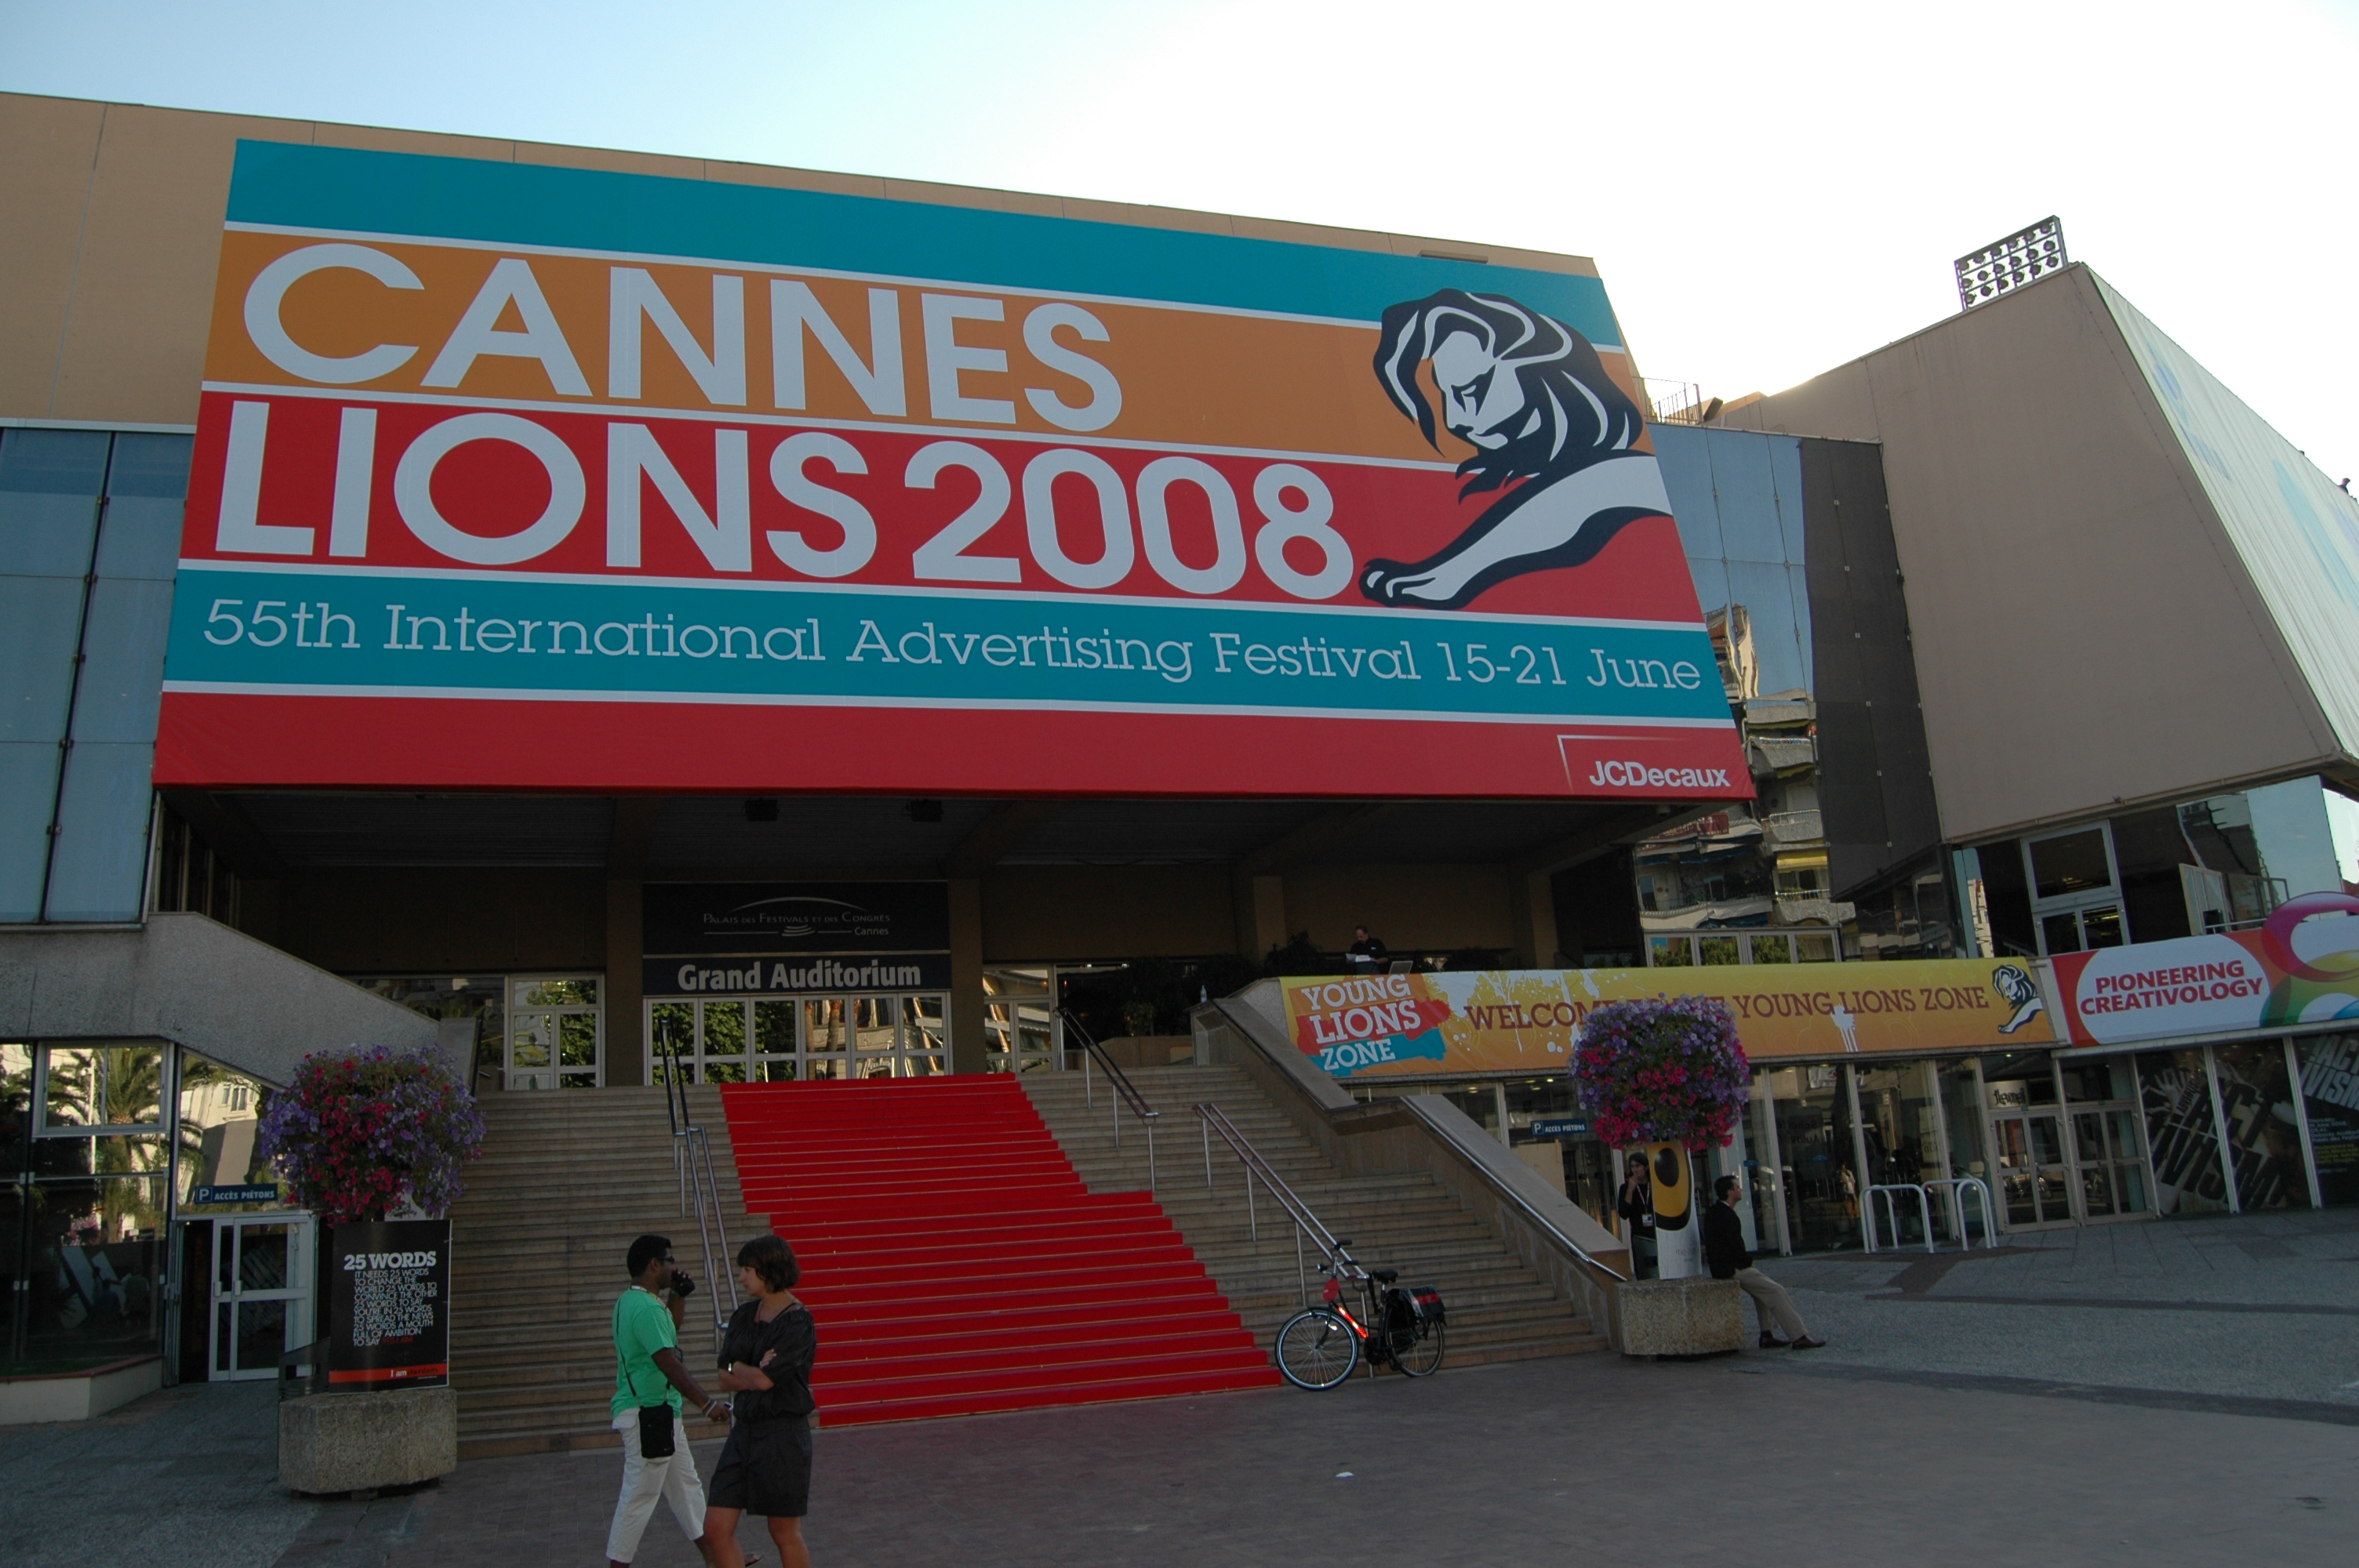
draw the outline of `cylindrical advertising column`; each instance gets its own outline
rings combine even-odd
[[[1652,1205],[1655,1217],[1658,1278],[1667,1280],[1697,1276],[1702,1272],[1698,1222],[1693,1201],[1690,1165],[1686,1148],[1675,1143],[1651,1143],[1646,1146],[1651,1180]]]

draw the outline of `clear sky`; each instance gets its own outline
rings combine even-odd
[[[0,0],[0,89],[722,157],[1224,211],[1584,254],[1598,259],[1644,373],[1724,396],[1786,386],[1955,311],[1951,258],[2054,212],[2071,247],[2335,478],[2359,473],[2359,292],[2353,103],[2359,102],[2359,0],[1993,6],[1878,4],[1428,5],[1129,0],[866,4],[337,3]]]

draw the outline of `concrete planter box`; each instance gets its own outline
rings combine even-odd
[[[1696,1278],[1625,1282],[1615,1287],[1619,1349],[1627,1356],[1701,1356],[1741,1350],[1745,1340],[1741,1291],[1734,1281]]]
[[[163,1362],[159,1356],[147,1356],[81,1371],[0,1378],[0,1426],[87,1420],[105,1413],[162,1387]]]
[[[279,1485],[301,1494],[331,1494],[417,1484],[451,1472],[459,1464],[455,1392],[446,1386],[370,1393],[310,1395],[279,1404]]]

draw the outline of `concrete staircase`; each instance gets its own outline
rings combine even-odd
[[[1190,1108],[1201,1100],[1216,1104],[1319,1218],[1368,1267],[1399,1269],[1402,1282],[1438,1286],[1449,1311],[1446,1368],[1603,1350],[1608,1342],[1426,1173],[1345,1178],[1238,1066],[1176,1066],[1127,1069],[1131,1082],[1161,1115],[1157,1139],[1157,1198],[1265,1351],[1279,1325],[1301,1306],[1293,1224],[1258,1191],[1259,1241],[1251,1239],[1240,1163],[1216,1136],[1212,1141],[1212,1192],[1207,1193],[1201,1125]],[[1097,1075],[1094,1108],[1087,1108],[1082,1073],[1027,1073],[1020,1081],[1093,1193],[1145,1190],[1148,1175],[1145,1132],[1125,1115],[1121,1151],[1115,1151],[1107,1083]],[[1306,1246],[1304,1255],[1316,1300],[1318,1253]]]
[[[681,1212],[661,1088],[490,1094],[481,1103],[487,1128],[484,1156],[467,1169],[468,1194],[452,1208],[451,1380],[459,1397],[461,1458],[614,1444],[607,1409],[616,1377],[611,1328],[614,1302],[627,1284],[624,1259],[630,1241],[644,1231],[665,1235],[697,1283],[682,1340],[686,1363],[700,1375],[715,1360],[711,1304],[716,1289],[726,1310],[729,1280],[708,1279],[695,1219]],[[766,1220],[745,1214],[717,1089],[691,1088],[691,1112],[708,1131],[732,1249],[768,1227]],[[695,1441],[718,1433],[691,1415],[687,1434]]]

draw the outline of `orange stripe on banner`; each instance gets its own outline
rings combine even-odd
[[[448,1376],[448,1364],[430,1364],[412,1367],[387,1368],[371,1368],[332,1371],[328,1379],[331,1384],[365,1383],[419,1379]]]

